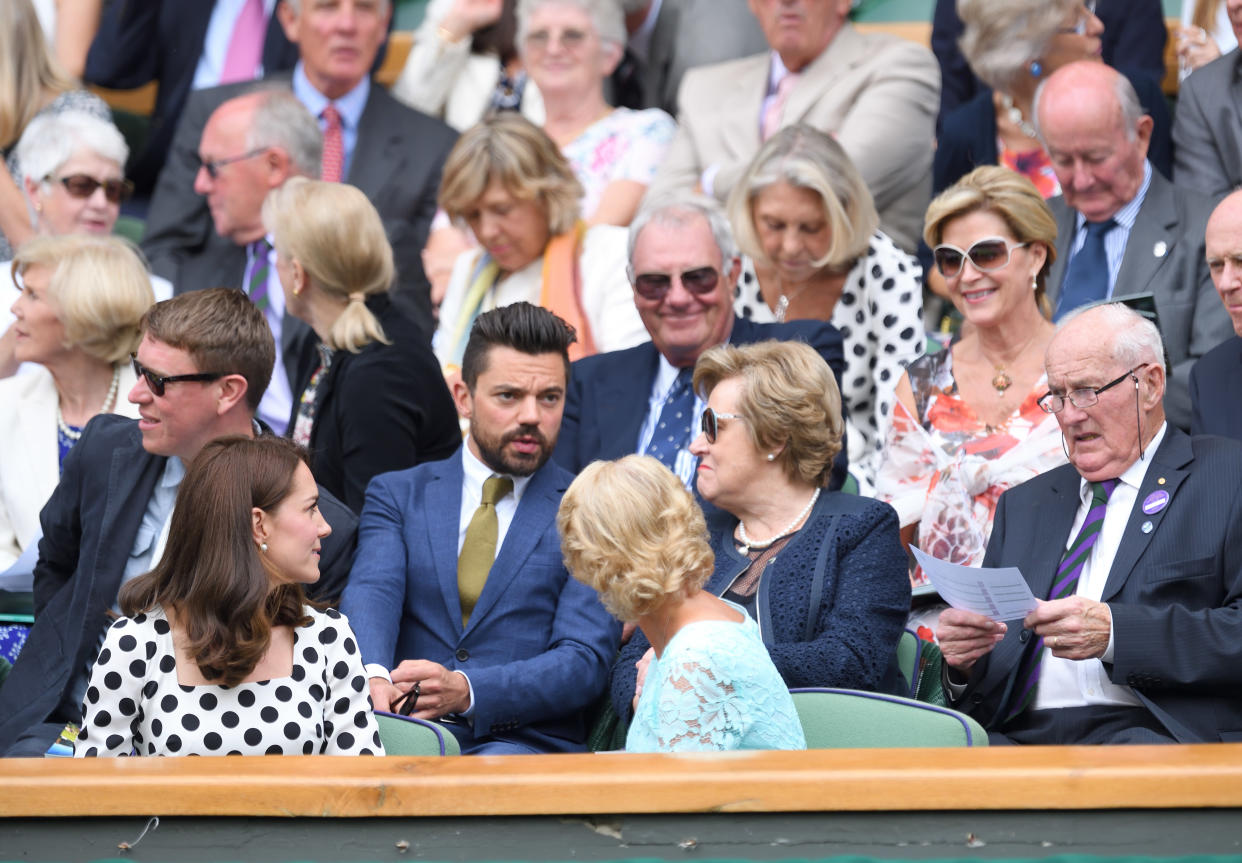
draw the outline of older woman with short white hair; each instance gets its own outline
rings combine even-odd
[[[605,98],[605,83],[623,57],[627,36],[623,10],[616,0],[519,0],[517,11],[518,44],[524,68],[542,96],[545,116],[543,128],[568,159],[584,189],[581,211],[587,223],[628,226],[674,137],[676,126],[671,117],[660,109],[635,110],[612,107]]]
[[[154,299],[146,269],[135,248],[121,238],[71,235],[60,237],[36,237],[18,251],[10,272],[21,293],[13,304],[16,359],[33,365],[32,371],[0,382],[0,455],[0,571],[8,567],[28,545],[40,536],[39,512],[58,483],[61,466],[91,418],[100,413],[116,413],[137,418],[137,408],[125,398],[137,379],[128,359],[138,343],[140,320]]]

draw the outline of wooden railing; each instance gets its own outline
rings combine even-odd
[[[630,814],[648,813],[1135,809],[1242,808],[1242,744],[1165,746],[853,750],[736,753],[690,756],[603,754],[449,758],[283,757],[68,759],[12,759],[0,763],[0,814],[10,817],[150,815],[172,816],[363,817]]]

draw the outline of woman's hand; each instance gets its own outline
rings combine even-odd
[[[654,655],[654,648],[649,648],[635,664],[637,671],[635,690],[635,694],[631,703],[632,710],[636,712],[638,702],[642,692],[650,663]]]
[[[1179,63],[1184,73],[1189,73],[1214,60],[1220,56],[1219,46],[1206,32],[1202,27],[1181,27],[1176,30],[1177,52]]]
[[[504,0],[456,0],[441,22],[440,28],[449,41],[456,42],[480,29],[496,22],[501,16]]]

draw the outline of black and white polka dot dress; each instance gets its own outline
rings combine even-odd
[[[340,612],[307,609],[311,622],[295,629],[293,669],[290,676],[229,686],[214,684],[189,686],[178,683],[172,632],[162,609],[158,607],[150,612],[117,620],[108,630],[91,675],[83,707],[83,721],[75,747],[75,757],[130,755],[323,754],[384,754],[371,706],[366,676],[352,630]]]
[[[840,332],[844,340],[845,372],[842,382],[842,398],[848,410],[847,424],[850,472],[858,480],[860,493],[868,497],[874,493],[874,479],[882,457],[882,448],[891,419],[895,388],[906,366],[923,355],[926,337],[922,320],[922,269],[916,258],[902,251],[888,236],[878,230],[872,237],[866,254],[859,259],[848,275],[830,321]],[[761,295],[751,258],[743,256],[743,270],[735,293],[734,310],[737,315],[761,324],[776,320]]]

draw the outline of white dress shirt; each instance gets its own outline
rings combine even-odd
[[[1141,702],[1130,687],[1116,685],[1109,678],[1103,663],[1112,663],[1114,633],[1110,632],[1108,648],[1101,659],[1075,660],[1055,657],[1049,649],[1041,661],[1040,677],[1033,709],[1042,709],[1099,705],[1139,706]],[[1163,424],[1144,451],[1144,458],[1137,460],[1120,475],[1118,484],[1110,496],[1100,533],[1085,562],[1077,584],[1075,595],[1099,602],[1153,454],[1159,447],[1168,428]],[[1077,535],[1091,507],[1092,491],[1090,482],[1083,478],[1080,482],[1080,506],[1067,539],[1066,549]]]

